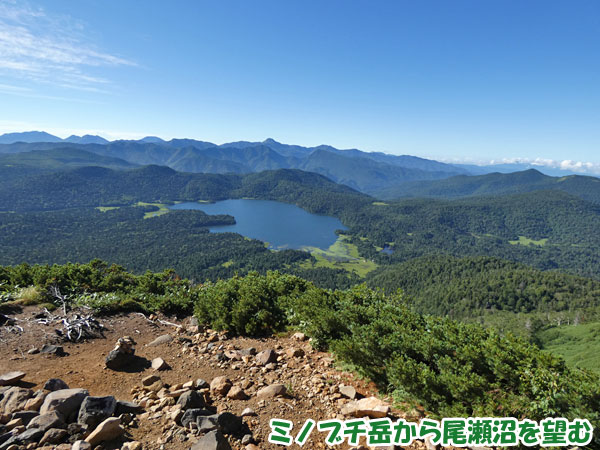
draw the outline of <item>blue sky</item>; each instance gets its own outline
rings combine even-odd
[[[600,3],[594,0],[568,1],[483,1],[479,0],[425,1],[170,1],[54,0],[45,2],[0,0],[0,132],[41,129],[63,136],[88,133],[99,134],[111,139],[157,135],[164,138],[189,137],[220,143],[237,140],[264,140],[267,136],[283,142],[307,145],[329,144],[337,147],[430,157],[444,160],[495,161],[516,159],[589,162],[595,170],[600,165]]]

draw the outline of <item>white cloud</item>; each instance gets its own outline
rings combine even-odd
[[[91,69],[101,67],[135,66],[135,63],[124,58],[97,49],[84,34],[86,26],[70,16],[51,15],[41,8],[32,6],[26,2],[18,2],[11,0],[0,0],[0,72],[21,79],[52,84],[65,87],[89,90],[101,90],[101,86],[109,84],[109,80],[93,74]]]
[[[452,158],[454,159],[444,159],[439,161],[457,164],[472,164],[482,166],[504,164],[519,164],[557,169],[578,173],[594,175],[600,175],[600,163],[585,161],[559,160],[537,157],[539,158],[504,158],[487,160],[466,158],[462,159]]]

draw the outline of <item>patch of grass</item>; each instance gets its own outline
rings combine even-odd
[[[513,245],[519,245],[530,246],[528,245],[541,246],[539,247],[546,245],[548,238],[543,238],[539,240],[535,240],[528,238],[524,236],[519,236],[519,240],[509,240],[509,243]]]
[[[374,262],[360,257],[357,246],[349,242],[346,235],[340,235],[334,244],[333,244],[326,250],[314,247],[305,247],[304,250],[309,251],[316,260],[314,263],[308,260],[300,264],[300,267],[308,269],[324,267],[325,268],[341,269],[354,273],[360,277],[363,278],[370,272],[376,269],[379,266]]]
[[[226,268],[232,266],[234,263],[234,261],[230,260],[227,261],[221,264],[221,266]]]
[[[44,299],[43,293],[42,293],[40,288],[36,286],[30,286],[21,289],[16,295],[17,301],[21,304],[25,306],[37,304],[43,301]]]
[[[166,214],[170,211],[167,204],[161,203],[152,203],[142,202],[138,202],[134,205],[137,206],[153,206],[159,209],[155,210],[157,211],[152,211],[144,213],[144,219],[155,217]]]
[[[551,328],[540,332],[537,336],[543,349],[560,356],[564,358],[567,363],[573,366],[584,368],[600,373],[600,322],[593,322],[577,325],[569,325]]]
[[[101,206],[94,208],[102,212],[107,212],[107,211],[119,209],[121,207],[115,206],[111,207],[107,206]]]
[[[383,202],[379,201],[374,201],[376,202],[372,202],[372,205],[377,206],[388,206],[388,203]]]

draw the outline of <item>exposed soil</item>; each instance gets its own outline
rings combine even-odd
[[[118,315],[98,318],[105,328],[104,337],[77,343],[66,342],[57,337],[52,325],[41,325],[33,320],[40,308],[28,307],[14,317],[23,332],[0,327],[0,373],[18,370],[27,372],[24,381],[32,384],[32,389],[39,389],[50,378],[61,378],[72,388],[77,387],[88,389],[91,395],[111,395],[121,400],[133,401],[132,389],[141,386],[141,380],[151,374],[158,374],[164,383],[172,386],[200,378],[210,382],[214,377],[226,375],[236,386],[246,380],[248,400],[234,400],[211,394],[211,398],[219,413],[227,410],[239,416],[245,408],[251,407],[258,416],[244,418],[259,449],[280,449],[284,447],[268,443],[269,421],[272,417],[294,421],[293,436],[299,431],[306,419],[322,420],[340,417],[340,407],[349,400],[336,391],[340,384],[351,384],[363,396],[375,395],[374,387],[334,367],[331,355],[313,350],[307,341],[298,341],[289,336],[262,339],[228,338],[222,334],[197,332],[188,326],[189,320],[165,319],[182,326],[181,328],[151,321],[139,314]],[[197,437],[192,433],[173,433],[174,421],[160,412],[141,415],[138,427],[129,429],[131,439],[142,442],[144,448],[155,449],[163,448],[176,449],[190,448]],[[156,372],[151,368],[140,365],[127,372],[110,370],[105,367],[105,357],[113,348],[118,338],[130,335],[136,342],[136,355],[148,361],[160,356],[171,366],[171,370]],[[278,363],[271,370],[241,361],[227,360],[219,362],[215,354],[226,350],[245,349],[253,346],[258,351],[272,349],[281,354]],[[273,383],[283,383],[288,389],[288,396],[261,401],[254,395],[258,389]],[[28,354],[29,349],[39,348],[46,343],[62,345],[68,355],[63,357],[41,354]],[[325,448],[325,434],[315,430],[303,448]],[[153,346],[147,346],[154,338],[170,333],[174,338],[170,343]],[[285,353],[290,347],[304,350],[304,356],[291,357]],[[212,352],[204,350],[208,341],[213,339],[216,348]],[[230,439],[233,448],[245,448],[238,439]],[[393,411],[397,417],[406,417],[402,411]],[[418,442],[412,448],[424,448],[423,443]],[[296,443],[290,448],[300,448]]]

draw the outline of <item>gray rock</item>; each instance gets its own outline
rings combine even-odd
[[[67,356],[62,346],[60,346],[49,344],[44,344],[40,350],[40,353],[46,354],[50,354],[55,355],[60,357]]]
[[[241,442],[243,446],[251,443],[253,442],[253,438],[252,434],[245,434],[242,438]]]
[[[38,442],[44,434],[46,432],[36,429],[29,429],[17,435],[14,435],[7,440],[0,446],[0,450],[5,450],[9,448],[13,444],[19,445],[34,442]]]
[[[214,430],[201,437],[198,442],[191,447],[191,450],[231,450],[231,447],[228,441],[219,430]]]
[[[13,414],[11,419],[21,419],[23,424],[23,425],[27,426],[33,418],[37,417],[40,414],[36,411],[18,411]]]
[[[62,415],[68,423],[74,421],[77,416],[80,407],[83,401],[89,394],[87,390],[83,389],[64,389],[62,390],[54,391],[47,395],[40,409],[40,414],[44,414],[52,411],[56,411]]]
[[[215,418],[217,422],[219,429],[223,431],[226,434],[236,434],[242,429],[243,423],[241,418],[229,412],[222,412],[224,413],[217,414],[210,416]]]
[[[180,396],[177,402],[178,405],[180,405],[182,410],[195,409],[202,408],[206,406],[204,399],[202,395],[195,391],[187,391]]]
[[[105,360],[106,367],[112,370],[120,370],[125,368],[132,364],[136,359],[133,353],[130,353],[122,350],[122,348],[117,348],[110,351]]]
[[[3,392],[3,396],[0,400],[0,413],[11,414],[14,412],[24,409],[27,400],[33,396],[33,391],[29,389],[18,387],[11,387]]]
[[[87,396],[83,401],[80,407],[77,422],[80,424],[88,425],[89,429],[93,429],[106,419],[112,416],[115,412],[117,404],[116,399],[112,396],[97,397]]]
[[[115,415],[128,414],[136,414],[142,412],[144,408],[137,404],[132,402],[117,400]]]
[[[271,349],[269,349],[261,352],[256,355],[255,359],[256,363],[263,366],[268,364],[277,362],[277,358],[278,356],[276,352]]]
[[[51,428],[45,433],[39,443],[40,446],[47,444],[58,444],[66,440],[68,436],[68,432],[66,430],[62,429],[55,428]]]
[[[205,389],[210,387],[209,383],[203,379],[199,379],[201,378],[195,380],[194,384],[197,389]]]
[[[173,337],[169,334],[167,334],[158,337],[151,342],[146,345],[149,346],[156,346],[169,343],[173,341]]]
[[[62,415],[56,411],[53,411],[37,416],[32,419],[27,426],[28,429],[34,428],[42,430],[44,432],[52,428],[58,428],[62,429],[67,427]]]
[[[43,389],[50,391],[54,391],[66,389],[70,389],[66,382],[60,379],[56,378],[52,378],[48,380],[47,380],[43,387]]]
[[[198,416],[196,422],[198,429],[199,433],[205,433],[209,431],[216,430],[218,426],[217,418],[213,416]]]
[[[256,355],[257,351],[256,350],[254,347],[250,347],[245,349],[239,350],[239,353],[243,356],[251,356]]]
[[[25,377],[26,373],[21,371],[14,371],[6,373],[0,375],[0,386],[11,386],[15,384]]]
[[[209,416],[213,414],[212,412],[205,409],[198,408],[200,409],[189,409],[185,411],[180,420],[181,425],[187,428],[190,423],[196,423],[199,416]]]

